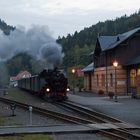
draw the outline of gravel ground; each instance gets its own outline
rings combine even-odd
[[[9,105],[5,104],[0,102],[0,116],[5,120],[3,124],[3,125],[7,126],[6,125],[10,126],[15,125],[29,125],[30,123],[29,115],[29,111],[28,110],[24,110],[20,108],[16,107],[15,112],[15,116],[12,116],[12,112]],[[62,122],[52,119],[48,117],[46,117],[36,114],[33,113],[32,116],[32,125],[41,125],[56,124],[62,124]]]
[[[12,116],[12,112],[9,105],[5,104],[1,102],[0,103],[0,116],[4,118],[4,122],[2,125],[6,126],[6,125],[10,126],[15,125],[28,125],[30,124],[29,119],[29,112],[28,110],[24,110],[17,107],[15,111],[15,115],[17,116]],[[7,95],[3,95],[1,92],[0,96],[4,96],[4,97],[12,99],[16,99],[25,103],[29,103],[40,107],[45,108],[63,113],[63,112],[67,112],[60,108],[53,105],[44,101],[36,96],[32,95],[28,93],[19,91],[14,89],[17,93],[15,94],[11,94],[10,91]],[[86,140],[84,139],[93,140],[108,140],[107,138],[103,138],[102,136],[90,133],[91,134],[82,133],[78,133],[80,134],[54,134],[50,136],[55,140]],[[46,117],[37,114],[33,114],[32,116],[33,120],[32,121],[32,125],[40,125],[57,124],[61,124],[63,123],[56,120]],[[71,113],[69,112],[71,115],[72,113],[71,111]],[[21,95],[18,95],[19,94]]]

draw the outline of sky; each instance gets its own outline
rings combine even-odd
[[[79,31],[85,28],[85,27],[89,27],[99,22],[100,21],[104,21],[109,19],[111,20],[124,15],[128,15],[132,14],[140,9],[140,0],[0,0],[0,18],[10,25],[17,26],[21,25],[28,29],[32,25],[43,25],[48,26],[49,29],[52,34],[53,37],[56,38],[59,36],[67,36],[67,34],[72,34],[76,31]]]

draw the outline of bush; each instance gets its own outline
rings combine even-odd
[[[104,91],[103,90],[99,90],[98,93],[99,95],[103,95],[104,93]]]
[[[108,95],[111,99],[113,99],[114,93],[115,92],[109,92]]]

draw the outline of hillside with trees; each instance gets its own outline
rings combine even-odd
[[[94,47],[96,42],[96,39],[99,34],[102,35],[114,35],[123,33],[138,27],[140,27],[140,11],[137,12],[129,16],[125,15],[119,18],[117,18],[114,20],[107,20],[104,22],[98,22],[97,24],[90,26],[92,27],[85,28],[79,32],[75,31],[76,32],[72,35],[68,34],[67,37],[59,37],[57,41],[59,43],[63,46],[64,54],[65,52],[64,63],[62,64],[70,66],[77,65],[86,65],[89,61],[86,56],[89,53],[93,51],[94,51]],[[83,57],[83,61],[82,59]]]
[[[29,55],[25,53],[20,53],[18,54],[11,59],[6,62],[7,67],[9,71],[9,74],[12,75],[16,75],[22,70],[26,70],[32,73],[33,73],[32,68],[32,64],[31,63],[32,57]]]
[[[15,27],[8,25],[3,21],[0,19],[0,28],[3,32],[5,35],[9,35],[11,31],[12,31],[16,28]]]

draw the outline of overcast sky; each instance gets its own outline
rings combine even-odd
[[[60,36],[64,35],[65,37],[68,33],[73,34],[76,30],[79,31],[83,29],[84,27],[88,27],[92,25],[97,23],[99,21],[104,21],[108,19],[114,19],[121,16],[125,14],[129,15],[139,10],[140,8],[140,0],[0,0],[0,18],[6,22],[7,23],[14,26],[20,25],[24,26],[28,28],[33,24],[45,25],[48,26],[52,33],[55,38],[60,35]]]

